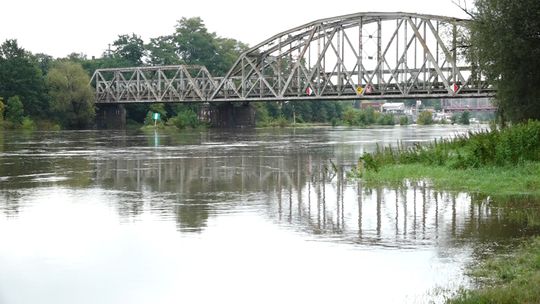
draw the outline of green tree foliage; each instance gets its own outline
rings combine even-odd
[[[148,63],[152,65],[175,65],[181,63],[180,59],[176,53],[175,46],[172,35],[167,36],[162,36],[155,38],[151,38],[149,43],[145,47],[148,52]]]
[[[124,60],[132,66],[138,66],[142,65],[144,58],[147,52],[143,41],[140,36],[138,36],[134,34],[128,35],[119,35],[118,39],[113,42],[113,46],[116,48],[113,53],[115,56]]]
[[[402,125],[408,125],[409,123],[408,117],[406,116],[401,116],[399,119],[399,124]]]
[[[382,114],[376,111],[371,107],[363,109],[359,109],[349,108],[343,113],[343,120],[346,125],[353,126],[363,126],[375,124],[387,125],[391,125],[395,124],[394,116],[390,114]]]
[[[95,116],[94,98],[92,89],[89,85],[89,77],[80,64],[68,61],[60,61],[52,68],[47,76],[47,82],[51,99],[50,104],[50,108],[53,114],[64,127],[73,128],[83,128],[91,125]]]
[[[176,116],[170,119],[171,123],[175,126],[180,129],[183,129],[188,127],[191,128],[195,128],[201,125],[198,118],[197,114],[192,110],[188,109],[181,112]]]
[[[240,56],[240,54],[247,50],[248,46],[241,42],[234,39],[228,38],[222,38],[218,37],[215,41],[218,57],[218,61],[216,61],[213,70],[218,75],[225,75]]]
[[[0,95],[5,99],[15,96],[19,96],[24,105],[24,111],[30,115],[43,117],[48,114],[47,109],[48,98],[45,84],[41,69],[37,65],[35,60],[32,55],[19,46],[16,40],[6,40],[0,47]]]
[[[473,18],[471,29],[471,42],[472,48],[470,55],[473,60],[478,60],[481,69],[486,73],[488,80],[494,84],[497,90],[496,104],[499,109],[499,114],[503,120],[518,121],[524,121],[530,118],[540,119],[540,91],[538,87],[540,80],[540,1],[536,0],[476,0],[476,11],[471,13]]]
[[[386,113],[379,116],[376,122],[379,125],[395,125],[395,118],[393,114],[389,113]]]
[[[17,126],[22,124],[24,116],[24,111],[23,104],[19,96],[13,96],[8,99],[6,108],[6,112],[5,116],[6,120],[10,122],[14,125]]]
[[[217,36],[213,33],[209,33],[200,17],[188,18],[185,17],[179,20],[175,28],[175,32],[173,35],[173,41],[177,55],[185,64],[193,64],[209,66],[213,66],[216,59],[217,49],[214,41]]]
[[[432,113],[429,111],[424,111],[420,113],[417,119],[417,123],[420,125],[429,125],[433,124],[433,120]]]
[[[172,36],[171,41],[174,46],[177,56],[183,63],[195,65],[205,65],[212,75],[222,75],[229,70],[234,62],[247,47],[246,45],[233,39],[223,38],[218,37],[215,33],[209,33],[203,21],[200,17],[194,17],[192,18],[181,18],[175,28],[175,32]]]
[[[46,75],[49,71],[50,68],[54,61],[53,57],[49,55],[41,53],[38,53],[31,56],[33,60],[35,65],[38,66],[42,73],[42,75]]]

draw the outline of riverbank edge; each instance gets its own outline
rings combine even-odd
[[[474,289],[460,291],[452,298],[446,303],[457,304],[498,303],[540,303],[540,263],[540,237],[535,237],[530,240],[525,242],[522,246],[513,252],[494,256],[471,267],[471,271],[468,274],[478,282],[478,287]]]
[[[393,186],[401,184],[405,181],[411,181],[428,180],[434,189],[452,191],[460,191],[485,194],[493,197],[506,196],[518,196],[523,195],[540,197],[540,162],[526,162],[510,167],[489,167],[462,169],[453,169],[441,166],[432,166],[421,164],[397,164],[384,166],[377,171],[369,170],[362,172],[361,176],[356,172],[352,173],[353,177],[361,178],[368,185],[389,185]]]
[[[377,171],[368,170],[362,173],[362,180],[368,185],[386,185],[395,186],[407,181],[429,180],[433,188],[441,190],[480,193],[491,196],[495,199],[513,196],[540,196],[540,162],[525,162],[511,167],[490,167],[463,169],[451,169],[447,167],[431,166],[420,164],[397,164],[384,166]],[[540,241],[540,237],[534,237],[524,242],[523,246],[509,253],[495,255],[470,267],[467,274],[479,283],[473,289],[463,289],[448,299],[448,303],[456,304],[483,303],[540,303]]]

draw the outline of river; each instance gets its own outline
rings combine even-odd
[[[405,145],[461,134],[477,127],[443,126],[390,128],[330,128],[185,131],[180,133],[119,131],[2,132],[0,138],[0,304],[39,303],[43,304],[94,303],[439,303],[461,287],[469,287],[472,283],[464,273],[468,263],[498,248],[533,233],[524,218],[512,215],[510,209],[490,207],[483,195],[435,191],[427,182],[410,182],[394,187],[368,188],[360,181],[347,179],[343,170],[333,170],[333,164],[339,168],[350,168],[364,151],[373,151],[376,144],[387,145],[402,141]]]

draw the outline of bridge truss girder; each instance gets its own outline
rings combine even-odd
[[[242,101],[335,100],[367,99],[485,97],[494,95],[494,89],[489,86],[475,64],[468,61],[460,50],[460,37],[467,32],[467,20],[438,16],[402,13],[359,13],[315,21],[281,33],[257,45],[243,53],[224,77],[213,77],[204,66],[161,66],[96,70],[91,81],[96,88],[96,103]]]
[[[276,35],[242,54],[212,96],[212,100],[250,100],[273,99],[277,100],[316,99],[400,98],[488,96],[494,92],[485,79],[458,51],[460,34],[466,31],[467,20],[437,16],[399,13],[360,13],[316,21]]]
[[[217,87],[221,80],[213,78],[204,66],[188,65],[181,65],[177,66],[160,66],[125,68],[99,69],[95,71],[91,81],[94,85],[96,90],[96,102],[101,103],[166,102],[203,102],[209,99]]]

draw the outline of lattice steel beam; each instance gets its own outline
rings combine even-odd
[[[467,20],[428,15],[397,13],[361,13],[319,20],[279,34],[245,52],[225,77],[224,82],[240,77],[243,84],[261,79],[247,79],[256,75],[265,75],[264,85],[260,85],[258,90],[240,88],[235,94],[219,85],[211,100],[232,99],[246,100],[271,99],[281,100],[304,99],[401,98],[413,98],[445,95],[449,97],[488,96],[493,94],[493,89],[486,84],[483,76],[473,80],[472,66],[463,58],[458,58],[456,48],[456,36],[458,31],[466,31]],[[249,58],[250,66],[239,64]],[[286,68],[281,67],[285,61]],[[395,54],[389,51],[394,48]]]
[[[485,77],[473,69],[474,65],[457,54],[457,34],[467,30],[467,20],[439,16],[403,13],[359,13],[318,20],[280,33],[244,52],[224,77],[214,78],[202,66],[171,66],[97,70],[93,77],[97,102],[197,102],[220,101],[259,101],[369,99],[491,96],[495,91],[485,82]]]
[[[213,78],[204,66],[193,66],[182,65],[178,66],[144,67],[109,69],[100,69],[96,70],[91,81],[96,89],[96,103],[127,103],[150,102],[203,102],[207,100],[215,90],[221,81]]]

